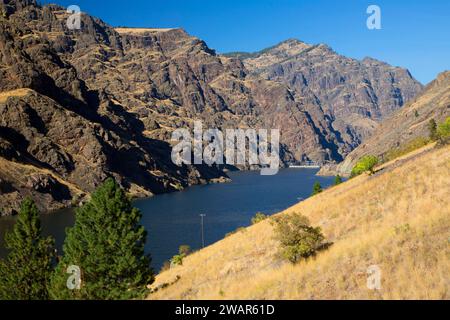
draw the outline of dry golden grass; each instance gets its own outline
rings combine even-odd
[[[272,227],[269,221],[262,222],[225,239],[186,258],[183,265],[164,272],[157,276],[153,289],[167,283],[171,285],[150,295],[149,299],[449,299],[450,261],[450,147],[416,153],[393,162],[374,176],[360,176],[300,203],[280,214],[300,212],[309,217],[313,225],[321,226],[328,240],[334,242],[333,246],[316,257],[293,266],[276,258],[277,244],[273,238]],[[382,290],[368,290],[367,285],[367,268],[375,264],[381,268]]]
[[[0,92],[0,103],[5,103],[9,97],[23,97],[27,95],[32,92],[33,92],[33,90],[25,88],[20,88],[22,89],[17,89],[9,91]]]

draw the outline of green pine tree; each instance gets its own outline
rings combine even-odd
[[[6,234],[5,239],[6,248],[10,251],[5,261],[0,260],[0,300],[45,300],[49,298],[48,289],[53,265],[54,251],[54,241],[51,237],[45,238],[42,237],[38,210],[35,204],[31,199],[27,198],[22,203],[18,219],[12,231]]]
[[[341,176],[339,175],[338,174],[335,178],[334,184],[335,186],[341,184],[343,181]]]
[[[323,190],[321,184],[319,182],[315,182],[314,186],[313,187],[313,191],[312,196],[316,195],[322,192]]]
[[[74,227],[67,230],[67,236],[63,247],[64,254],[59,263],[52,278],[50,293],[53,299],[90,299],[113,300],[141,298],[148,292],[147,287],[153,280],[153,273],[150,267],[150,257],[144,254],[144,247],[147,235],[144,227],[140,225],[141,214],[139,210],[132,207],[132,203],[125,193],[111,177],[92,194],[91,200],[76,211],[76,219]],[[68,286],[72,281],[72,275],[68,273],[71,266],[79,267],[79,287]]]

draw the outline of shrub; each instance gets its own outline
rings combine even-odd
[[[334,185],[336,186],[342,183],[343,183],[342,177],[339,175],[338,174],[335,178]]]
[[[359,160],[353,169],[351,173],[351,177],[354,177],[368,171],[372,174],[374,173],[374,167],[379,163],[379,159],[375,156],[371,155],[366,155]]]
[[[171,265],[180,265],[180,267],[183,263],[183,260],[184,256],[180,255],[175,255],[175,257],[174,255],[170,261]]]
[[[323,192],[323,190],[321,184],[319,182],[315,182],[315,185],[314,183],[313,189],[312,196],[314,196],[322,192]]]
[[[188,256],[191,252],[191,247],[187,245],[181,245],[179,248],[179,254],[172,257],[172,258],[170,261],[171,265],[182,265],[183,263],[183,259]]]
[[[406,233],[410,231],[411,229],[410,225],[408,224],[404,224],[402,225],[396,226],[395,225],[394,230],[396,234]]]
[[[192,251],[190,246],[188,245],[181,245],[179,248],[179,254],[185,256],[185,257],[189,255]]]
[[[329,246],[329,244],[324,243],[324,237],[319,227],[313,228],[315,227],[310,226],[308,219],[299,213],[294,213],[290,215],[279,216],[274,218],[275,230],[275,237],[280,243],[280,255],[292,263],[296,263],[301,259],[305,259],[314,255],[320,250]]]
[[[251,222],[253,225],[265,220],[270,216],[263,214],[265,213],[259,212],[251,219]]]
[[[438,138],[437,129],[437,125],[435,120],[433,119],[431,119],[428,124],[429,138],[433,141],[437,140]]]
[[[437,130],[437,134],[441,142],[445,142],[449,140],[450,136],[450,117],[448,117],[444,122],[439,124]]]

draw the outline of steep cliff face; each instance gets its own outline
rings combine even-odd
[[[91,88],[63,53],[73,42],[83,48],[90,40],[90,27],[86,27],[86,35],[81,34],[69,39],[67,35],[62,36],[52,30],[60,28],[64,31],[64,23],[57,18],[60,9],[53,7],[40,8],[31,1],[4,1],[1,7],[3,14],[0,23],[0,143],[0,213],[9,214],[17,210],[19,202],[26,196],[33,196],[42,210],[56,209],[83,198],[108,176],[113,176],[135,196],[147,196],[152,194],[178,190],[189,185],[225,177],[217,169],[204,166],[193,167],[176,167],[171,160],[171,149],[169,143],[146,137],[144,123],[134,114],[115,102],[103,91]],[[98,25],[90,17],[88,20],[96,31],[91,35],[98,36]]]
[[[118,103],[137,115],[146,125],[145,132],[149,137],[168,141],[174,128],[191,127],[194,120],[202,120],[205,127],[225,129],[230,128],[252,128],[281,129],[282,157],[285,162],[309,159],[320,161],[334,158],[335,154],[326,145],[332,145],[331,138],[322,136],[321,132],[326,130],[326,124],[315,123],[307,113],[308,108],[318,108],[314,101],[301,101],[293,96],[287,86],[281,83],[248,77],[246,69],[239,59],[219,56],[202,41],[189,35],[181,29],[172,29],[166,30],[121,28],[116,30],[121,37],[122,42],[120,58],[99,57],[91,52],[97,52],[96,44],[80,52],[76,50],[69,57],[90,86],[103,90]],[[92,65],[96,65],[96,71],[92,73]]]
[[[0,149],[0,211],[10,213],[24,196],[31,195],[38,199],[42,209],[52,209],[67,205],[89,193],[107,176],[113,175],[132,193],[139,196],[176,190],[195,184],[225,178],[219,169],[205,165],[176,167],[171,160],[171,133],[178,128],[192,128],[195,120],[202,120],[206,128],[257,128],[281,130],[281,156],[284,163],[311,160],[321,163],[340,160],[366,137],[386,114],[399,107],[421,87],[406,71],[367,59],[361,62],[339,56],[324,46],[313,46],[291,40],[262,53],[226,56],[218,55],[201,40],[191,36],[181,29],[158,29],[112,28],[100,20],[85,14],[81,15],[81,30],[69,30],[66,25],[69,15],[64,8],[53,5],[41,7],[32,0],[1,0],[0,5]]]
[[[64,27],[68,16],[61,7],[49,6],[42,9],[32,8],[34,19],[23,18],[29,15],[28,10],[22,10],[9,18],[28,26],[39,37],[45,37],[58,56],[75,68],[77,75],[90,90],[96,90],[100,95],[131,113],[143,122],[145,136],[168,141],[173,130],[180,127],[190,127],[195,119],[203,120],[205,126],[212,128],[253,128],[282,129],[282,155],[285,162],[309,159],[319,161],[340,158],[334,147],[337,139],[330,131],[329,124],[322,116],[315,117],[309,110],[321,109],[313,100],[295,98],[285,84],[248,77],[246,69],[240,60],[219,56],[202,41],[187,34],[182,29],[140,29],[122,28],[115,30],[96,19],[83,14],[82,30],[69,31]]]
[[[428,123],[432,118],[437,122],[443,122],[446,118],[450,116],[450,70],[442,73],[431,83],[425,88],[423,93],[387,119],[379,126],[370,138],[348,155],[344,162],[338,165],[337,172],[345,175],[349,174],[357,161],[362,157],[369,154],[381,157],[390,150],[405,144],[418,137],[429,137]]]
[[[254,54],[235,53],[227,55],[240,57],[249,71],[252,77],[262,78],[284,84],[292,90],[293,94],[304,99],[314,100],[320,108],[316,108],[310,112],[320,118],[327,118],[329,125],[329,134],[335,134],[337,139],[336,148],[339,155],[344,156],[370,136],[379,121],[400,108],[422,90],[422,85],[414,79],[408,71],[370,58],[360,61],[339,55],[326,45],[310,45],[294,39],[282,42],[278,45]]]

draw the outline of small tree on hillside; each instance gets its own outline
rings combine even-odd
[[[334,184],[336,186],[342,183],[343,181],[341,176],[339,175],[338,175],[335,177]]]
[[[192,250],[190,246],[188,245],[181,245],[179,248],[179,254],[184,256],[185,257],[191,254]]]
[[[322,192],[323,192],[323,190],[321,184],[319,182],[315,182],[314,187],[313,185],[313,189],[312,196],[316,195]]]
[[[354,177],[359,175],[365,172],[370,172],[370,174],[374,174],[374,167],[379,163],[379,159],[375,156],[371,155],[367,155],[367,156],[362,157],[357,163],[353,169],[350,176]]]
[[[0,260],[0,300],[44,300],[48,299],[48,287],[52,270],[52,264],[54,256],[54,241],[51,237],[43,238],[41,234],[41,229],[38,210],[35,204],[31,199],[28,198],[23,201],[17,221],[12,231],[6,234],[5,238],[6,248],[10,251],[5,261]]]
[[[256,213],[254,217],[251,220],[252,225],[256,224],[265,220],[269,217],[269,216],[261,212],[257,212],[259,213]]]
[[[310,225],[308,219],[299,213],[292,213],[294,214],[278,216],[274,218],[275,230],[275,239],[280,242],[280,255],[292,263],[297,263],[300,259],[305,259],[316,254],[317,251],[327,248],[330,245],[324,242],[324,237],[319,227],[315,228]]]
[[[428,124],[429,138],[433,141],[437,140],[438,139],[437,128],[437,124],[435,120],[433,119],[431,119]]]
[[[105,300],[143,298],[148,291],[146,287],[153,281],[153,274],[150,268],[150,257],[144,254],[144,247],[146,239],[146,231],[140,224],[141,214],[139,210],[132,207],[132,203],[125,193],[111,177],[92,194],[91,200],[77,211],[75,224],[73,228],[68,229],[64,247],[64,254],[56,270],[51,283],[51,297],[57,299],[96,299]],[[76,266],[81,271],[81,282],[79,288],[69,289],[67,283],[69,276],[67,269],[72,266]]]
[[[450,138],[450,117],[448,117],[444,122],[439,124],[437,130],[437,134],[441,143],[448,142],[448,141]]]
[[[173,256],[171,260],[170,261],[170,265],[174,265],[172,266],[179,265],[183,265],[183,261],[191,252],[192,251],[190,246],[188,245],[181,245],[179,248],[179,250],[178,255]]]

